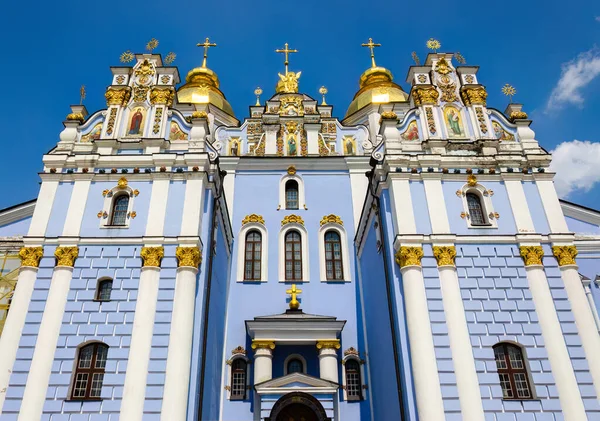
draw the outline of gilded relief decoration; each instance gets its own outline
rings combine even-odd
[[[284,133],[285,130],[283,125],[281,125],[279,130],[278,132],[276,144],[277,152],[277,156],[283,156],[284,152],[284,143],[283,139]]]
[[[473,84],[475,79],[473,75],[466,75],[465,74],[464,79],[467,84]]]
[[[102,127],[102,123],[99,123],[94,126],[90,132],[86,134],[81,137],[81,142],[87,142],[100,139],[101,135]]]
[[[123,106],[127,104],[130,98],[131,94],[131,87],[118,87],[120,88],[109,87],[106,92],[105,95],[107,106],[115,105],[116,106]]]
[[[135,86],[133,89],[133,102],[138,103],[142,103],[146,101],[148,97],[148,93],[150,88],[146,86]]]
[[[511,121],[512,122],[516,121],[514,120],[527,119],[528,117],[528,116],[525,112],[521,111],[512,111],[509,118]]]
[[[322,125],[321,129],[321,133],[326,134],[336,135],[337,131],[335,122],[323,122]]]
[[[395,261],[401,268],[409,266],[421,266],[421,260],[423,256],[423,251],[422,247],[408,246],[401,246],[399,250],[395,253]]]
[[[456,248],[453,246],[433,246],[433,253],[439,267],[440,266],[455,266]]]
[[[78,247],[74,246],[75,247],[57,247],[54,254],[56,258],[56,266],[64,266],[73,267],[75,261],[78,256]]]
[[[400,135],[403,140],[407,140],[410,141],[415,140],[419,140],[420,138],[417,122],[413,120],[408,125],[405,131]]]
[[[172,106],[174,97],[175,97],[175,93],[174,89],[170,88],[158,88],[154,87],[156,88],[152,88],[150,95],[150,101],[152,105],[156,104],[165,105],[168,107]]]
[[[514,140],[514,136],[503,129],[503,128],[498,122],[494,121],[492,121],[492,126],[495,136],[496,140],[505,140],[510,141]]]
[[[466,135],[463,125],[461,117],[460,112],[456,107],[452,106],[446,106],[444,109],[444,117],[449,138],[464,138]]]
[[[175,121],[171,121],[170,126],[169,136],[169,140],[188,140],[188,135],[184,132],[182,130],[178,123]]]
[[[146,85],[151,82],[151,79],[155,72],[153,65],[146,59],[138,66],[134,73],[137,78],[137,82],[142,85]]]
[[[435,122],[433,115],[433,111],[432,108],[427,107],[425,110],[426,114],[426,118],[428,126],[429,132],[430,134],[435,135],[436,131]]]
[[[356,155],[356,141],[354,136],[344,136],[342,140],[342,144],[344,153],[344,155]]]
[[[160,267],[162,259],[164,256],[164,248],[161,246],[157,247],[142,247],[141,251],[140,256],[142,260],[142,267]]]
[[[486,134],[488,130],[486,122],[483,111],[484,110],[480,107],[475,107],[475,109],[477,120],[479,124],[479,127],[482,133]]]
[[[241,152],[241,144],[240,137],[231,137],[229,141],[228,149],[228,154],[231,156],[240,156]]]
[[[552,248],[553,254],[556,258],[558,262],[559,266],[576,265],[575,257],[577,256],[578,252],[576,246],[572,245],[567,246],[553,246]]]
[[[115,108],[111,108],[107,124],[107,134],[110,135],[114,132],[115,122],[116,121],[117,109]]]
[[[282,96],[280,100],[281,102],[281,106],[279,110],[279,115],[292,116],[301,116],[304,114],[302,108],[302,98],[297,96]]]
[[[288,72],[284,75],[278,73],[280,80],[277,84],[276,89],[277,92],[286,93],[298,93],[298,81],[301,75],[301,72]]]
[[[303,126],[301,123],[300,128],[300,137],[301,155],[303,156],[307,156],[308,154],[308,144],[306,136],[306,133],[303,128]]]
[[[292,214],[285,217],[284,218],[281,222],[281,226],[283,226],[292,223],[296,223],[304,226],[304,222],[301,216],[295,215]]]
[[[523,258],[525,266],[542,265],[542,257],[545,255],[541,246],[520,246],[520,256]]]
[[[262,132],[262,124],[259,122],[252,122],[248,124],[247,130],[247,134],[250,135],[254,135],[261,134]]]
[[[470,105],[486,105],[486,99],[488,95],[484,87],[480,86],[464,88],[461,91],[461,96],[465,105],[469,106]]]
[[[21,260],[21,266],[34,267],[39,267],[39,263],[43,255],[43,247],[22,247],[19,252],[19,257]]]
[[[446,75],[451,74],[453,70],[452,69],[444,58],[441,58],[437,63],[435,69],[436,73],[438,73],[442,75]]]
[[[254,214],[250,214],[245,217],[242,221],[242,226],[243,226],[249,223],[254,223],[265,224],[264,218],[260,215]]]
[[[316,346],[318,350],[325,349],[333,349],[337,350],[341,347],[339,339],[332,339],[328,340],[321,340],[317,341]]]
[[[333,223],[341,225],[343,225],[343,223],[342,219],[338,216],[334,214],[330,214],[328,215],[323,217],[320,222],[320,226],[322,226],[328,223]]]
[[[156,109],[153,127],[153,134],[158,134],[160,131],[163,113],[163,107],[158,107]]]
[[[198,268],[202,260],[200,249],[197,247],[177,247],[176,252],[176,256],[178,263],[178,267],[187,267]]]
[[[137,107],[130,111],[130,115],[129,122],[127,127],[126,136],[143,136],[143,129],[146,111],[143,107]]]
[[[297,138],[298,123],[295,121],[289,121],[285,123],[285,133],[286,139],[285,137],[287,152],[287,156],[297,156],[297,148],[298,136]]]
[[[328,156],[329,154],[329,150],[326,145],[324,141],[322,136],[318,136],[318,143],[319,155],[322,156]]]
[[[417,87],[413,88],[413,93],[412,91],[414,103],[418,106],[428,104],[434,105],[438,103],[439,93],[435,87],[431,86],[424,86],[422,87]]]

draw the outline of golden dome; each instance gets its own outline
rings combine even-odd
[[[178,102],[182,103],[203,104],[211,104],[234,117],[233,109],[219,88],[220,84],[216,73],[207,67],[198,67],[191,70],[186,77],[186,83],[177,90]]]
[[[370,104],[383,104],[393,102],[408,102],[408,94],[405,93],[400,86],[393,82],[393,76],[390,71],[382,67],[377,67],[368,68],[361,76],[359,82],[360,89],[355,95],[346,113],[346,117],[350,115]]]

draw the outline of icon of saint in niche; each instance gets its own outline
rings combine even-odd
[[[353,143],[351,139],[347,139],[345,144],[346,152],[347,155],[354,155],[354,147]]]
[[[291,155],[296,155],[297,152],[296,147],[296,141],[294,137],[290,137],[288,140],[288,154]]]
[[[238,142],[234,141],[232,141],[231,148],[231,156],[239,156],[239,146]]]
[[[464,136],[464,133],[462,127],[461,119],[458,110],[452,107],[448,107],[445,112],[447,125],[449,132],[450,137]]]
[[[137,108],[131,118],[131,121],[129,127],[128,134],[131,135],[141,135],[142,127],[143,115],[142,110],[141,108]]]

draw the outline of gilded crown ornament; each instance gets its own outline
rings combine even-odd
[[[281,225],[283,226],[287,224],[294,223],[301,224],[299,225],[304,225],[304,222],[301,216],[295,215],[291,214],[293,215],[288,215],[281,220]]]
[[[399,250],[395,253],[395,261],[401,268],[409,266],[421,266],[421,260],[423,256],[423,251],[422,247],[408,246],[401,246]]]
[[[120,61],[123,63],[128,63],[134,60],[134,54],[129,50],[127,50],[120,55]]]
[[[368,42],[366,43],[361,44],[362,47],[366,47],[370,49],[371,64],[372,68],[378,67],[376,65],[374,53],[374,49],[381,46],[381,44],[379,43],[374,43],[372,38],[369,38]]]
[[[501,90],[504,95],[509,97],[509,100],[511,104],[513,101],[513,97],[516,93],[517,92],[515,88],[509,84],[508,83],[504,85]]]
[[[303,292],[302,291],[302,290],[297,288],[295,284],[292,284],[290,289],[286,289],[286,294],[289,294],[290,296],[289,308],[293,310],[298,310],[300,305],[299,301],[297,299],[297,295]]]
[[[146,48],[151,54],[155,48],[156,49],[159,44],[158,40],[156,38],[152,38],[146,45]]]
[[[72,247],[59,247],[56,249],[54,254],[56,258],[56,266],[64,266],[73,267],[75,261],[78,256],[78,247],[74,246]]]
[[[264,218],[260,215],[255,214],[252,214],[245,216],[243,220],[242,221],[242,226],[247,224],[250,223],[254,223],[265,224]]]
[[[164,63],[168,65],[172,64],[175,60],[177,56],[174,52],[169,52],[165,58],[164,61]]]
[[[520,252],[520,256],[523,258],[525,266],[542,265],[542,257],[545,255],[541,246],[520,246],[519,248]]]
[[[142,260],[142,267],[160,267],[162,259],[164,256],[164,248],[160,246],[158,247],[143,247],[141,250],[140,256]]]
[[[39,263],[43,255],[43,247],[22,247],[19,252],[19,257],[21,260],[21,266],[34,267],[39,267]]]
[[[187,267],[198,268],[202,260],[201,253],[199,247],[177,247],[176,252],[176,256],[178,263],[178,267]]]
[[[577,256],[578,252],[576,246],[572,245],[567,246],[553,246],[552,248],[553,254],[556,258],[558,262],[559,266],[576,265],[575,257]]]
[[[431,50],[435,53],[441,48],[441,45],[439,41],[433,38],[430,38],[426,43],[426,47]]]
[[[343,225],[343,223],[342,219],[338,216],[334,214],[330,214],[328,215],[323,217],[320,222],[320,226],[322,226],[326,224],[331,223],[342,225]]]
[[[260,106],[260,96],[263,92],[263,90],[259,87],[258,87],[254,90],[254,94],[256,97],[256,106]]]
[[[433,246],[433,253],[439,267],[440,266],[455,266],[456,248],[453,246]]]
[[[327,105],[325,97],[328,92],[328,90],[325,86],[321,86],[319,90],[319,92],[322,96],[322,101],[321,105]]]
[[[69,121],[79,121],[81,124],[85,119],[82,113],[71,113],[67,115],[66,118]]]
[[[216,47],[218,45],[215,43],[211,43],[208,36],[203,43],[199,43],[198,42],[197,47],[203,47],[204,51],[203,52],[203,57],[202,68],[206,68],[207,62],[208,49],[212,47]]]
[[[318,350],[325,349],[333,349],[337,350],[341,347],[339,339],[331,339],[327,340],[321,340],[317,341],[316,346]]]

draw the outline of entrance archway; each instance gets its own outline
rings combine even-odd
[[[327,416],[323,407],[319,401],[311,395],[301,392],[293,392],[283,396],[276,402],[271,411],[270,416],[264,421],[332,421]]]

